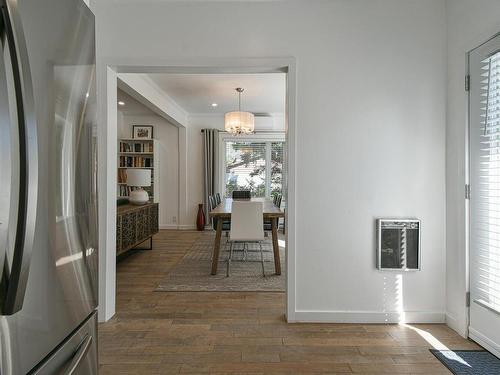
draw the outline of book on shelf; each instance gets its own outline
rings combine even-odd
[[[148,192],[150,199],[154,202],[158,202],[158,194],[157,190],[159,186],[159,172],[155,171],[159,168],[159,157],[158,153],[157,140],[153,139],[138,139],[127,138],[118,140],[117,171],[117,194],[119,198],[128,198],[132,190],[137,188],[127,185],[127,168],[142,168],[151,170],[151,186],[143,188]]]
[[[127,181],[127,179],[126,170],[122,169],[118,169],[118,183],[126,183]]]
[[[120,160],[119,165],[121,167],[140,167],[149,168],[153,167],[152,157],[134,156],[120,156]]]
[[[129,152],[140,153],[152,153],[153,151],[153,140],[144,140],[140,142],[134,141],[122,140],[119,144],[119,152],[125,153]]]

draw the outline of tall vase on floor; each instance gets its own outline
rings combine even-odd
[[[199,204],[198,212],[197,217],[196,226],[197,224],[197,230],[199,231],[203,231],[205,227],[205,214],[203,208],[203,204]]]

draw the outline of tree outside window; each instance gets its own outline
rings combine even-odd
[[[243,141],[239,142],[225,141],[225,193],[227,197],[231,197],[234,190],[250,190],[252,197],[268,197],[282,192],[283,150],[283,142],[263,142]]]

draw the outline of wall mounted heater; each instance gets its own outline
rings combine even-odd
[[[420,270],[420,231],[421,225],[419,219],[377,219],[377,268],[381,270],[394,270],[401,271]]]

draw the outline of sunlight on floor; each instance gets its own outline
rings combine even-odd
[[[400,326],[411,329],[417,333],[425,340],[435,349],[440,350],[449,350],[449,348],[442,343],[429,332],[423,330],[401,322]]]
[[[431,333],[421,329],[415,327],[405,323],[406,318],[404,309],[403,296],[403,276],[400,274],[396,275],[395,282],[395,308],[399,315],[400,326],[410,329],[417,333],[421,337],[430,345],[434,348],[434,349],[447,352],[442,352],[443,355],[449,359],[456,361],[465,366],[471,367],[467,362],[456,353],[452,351],[445,345],[435,337]]]
[[[411,329],[417,333],[432,346],[435,350],[448,351],[441,353],[446,357],[450,359],[458,362],[466,366],[471,367],[467,362],[456,353],[452,351],[445,345],[432,335],[431,333],[407,324],[401,323],[400,326]]]

